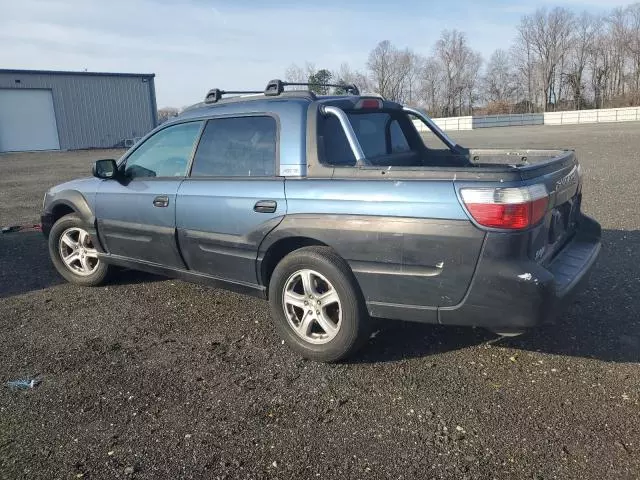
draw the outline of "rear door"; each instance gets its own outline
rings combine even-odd
[[[124,171],[124,178],[120,180],[106,180],[101,183],[96,199],[96,214],[99,234],[107,250],[111,254],[175,268],[185,268],[177,247],[175,234],[176,222],[176,195],[180,184],[185,177],[195,144],[203,126],[203,121],[194,121],[169,126],[157,132],[146,140],[125,159],[125,164],[120,166]]]
[[[284,178],[276,176],[278,160],[278,130],[276,118],[265,114],[212,119],[207,122],[195,155],[190,175],[179,187],[176,212],[179,244],[187,265],[191,270],[229,280],[254,284],[258,283],[256,272],[256,260],[258,248],[267,233],[279,224],[286,212]]]

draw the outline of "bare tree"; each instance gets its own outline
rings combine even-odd
[[[628,7],[626,17],[628,20],[627,35],[628,41],[627,46],[630,56],[630,63],[632,67],[632,71],[631,75],[633,81],[632,86],[633,91],[631,100],[632,104],[636,105],[640,104],[640,2]]]
[[[401,59],[404,66],[400,73],[404,75],[404,101],[411,105],[415,104],[420,92],[420,78],[426,59],[421,55],[418,54],[408,49],[401,54]]]
[[[355,84],[362,92],[370,91],[369,80],[365,74],[357,70],[353,70],[348,63],[342,63],[339,68],[339,69],[333,72],[333,77],[337,83],[348,84]]]
[[[473,110],[476,103],[481,97],[480,90],[480,74],[483,62],[483,58],[479,52],[472,51],[469,56],[463,78],[463,82],[464,92],[466,96],[466,101],[469,115],[473,115]],[[460,111],[463,107],[463,103],[461,100],[460,105]]]
[[[444,30],[436,44],[435,51],[436,57],[443,68],[445,89],[444,98],[444,109],[447,115],[462,114],[466,106],[471,113],[474,100],[477,96],[476,90],[479,71],[482,63],[482,59],[479,53],[475,52],[469,47],[465,34],[456,30]]]
[[[515,44],[512,46],[510,51],[512,62],[516,71],[516,77],[520,79],[517,83],[518,87],[518,95],[521,100],[520,103],[526,106],[525,110],[528,112],[533,112],[533,108],[537,103],[537,93],[540,89],[538,89],[536,72],[538,71],[533,51],[532,42],[530,35],[530,29],[525,28],[521,25],[519,29]]]
[[[444,30],[435,45],[432,56],[427,58],[409,48],[397,48],[389,40],[380,41],[368,55],[365,72],[354,71],[349,64],[342,64],[337,70],[328,72],[335,83],[355,83],[361,90],[378,93],[391,100],[422,106],[434,115],[461,115],[472,112],[481,101],[487,102],[487,111],[505,112],[528,112],[564,109],[601,108],[640,104],[640,2],[627,7],[612,9],[609,13],[597,16],[585,12],[576,14],[566,8],[541,9],[522,17],[515,40],[510,48],[494,52],[483,72],[481,55],[472,49],[464,33],[456,30]],[[294,64],[287,69],[286,79],[302,82],[317,78],[318,72],[312,63],[301,67]]]
[[[367,65],[370,75],[371,85],[374,91],[391,100],[406,103],[411,103],[415,94],[419,89],[416,84],[419,77],[422,58],[408,49],[398,49],[387,40],[379,43],[369,54]]]
[[[613,10],[607,20],[609,31],[609,50],[611,69],[611,76],[608,91],[610,98],[625,95],[625,84],[624,80],[625,74],[627,46],[628,42],[626,10],[618,8]]]
[[[589,56],[593,50],[598,35],[601,29],[601,19],[584,11],[575,21],[574,34],[572,39],[569,57],[567,64],[567,68],[562,70],[563,79],[570,89],[573,99],[573,108],[580,110],[585,103],[584,94],[584,74],[587,67]]]
[[[426,108],[431,115],[438,116],[443,115],[443,88],[444,79],[442,66],[435,57],[430,57],[424,60],[420,73],[419,82],[420,83],[419,100],[422,106]]]
[[[533,54],[541,74],[542,82],[543,110],[547,109],[552,99],[557,102],[556,88],[560,78],[558,68],[568,53],[572,33],[573,15],[569,10],[557,7],[549,12],[545,9],[539,9],[532,15],[524,16],[519,27],[520,36],[527,44]]]
[[[515,103],[514,95],[517,89],[514,71],[511,61],[510,55],[504,50],[498,48],[492,55],[487,65],[487,69],[482,81],[484,96],[488,102],[496,104],[510,104]]]
[[[610,66],[609,37],[603,29],[602,23],[600,23],[601,32],[595,37],[590,49],[587,60],[590,73],[590,82],[593,93],[594,104],[595,108],[603,108],[607,93],[607,86],[609,82],[611,70]]]
[[[318,71],[317,70],[315,64],[306,61],[304,67],[299,66],[294,63],[289,66],[285,72],[285,80],[289,82],[302,83],[309,82],[311,77],[315,77]]]
[[[304,68],[301,67],[294,63],[287,68],[285,72],[285,80],[291,82],[295,82],[299,83],[306,82],[308,77],[307,73],[306,73]]]
[[[390,97],[392,85],[394,81],[393,74],[395,59],[395,49],[389,40],[382,41],[370,52],[367,63],[367,67],[370,72],[372,86],[375,91],[385,97]]]

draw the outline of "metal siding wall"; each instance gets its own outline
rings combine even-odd
[[[147,77],[145,82],[142,77],[90,75],[12,73],[0,73],[0,88],[44,88],[52,90],[61,149],[107,148],[122,144],[125,139],[143,136],[155,127],[154,99],[155,95],[153,79]],[[19,84],[14,83],[16,79],[20,80]]]

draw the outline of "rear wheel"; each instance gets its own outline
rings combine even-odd
[[[272,317],[281,336],[292,349],[309,359],[328,362],[341,360],[354,353],[368,338],[369,320],[361,293],[354,277],[347,263],[329,247],[306,247],[290,253],[276,266],[270,282],[269,293]]]
[[[73,214],[69,214],[56,221],[49,235],[49,252],[53,263],[58,272],[68,281],[75,284],[85,286],[96,286],[102,284],[107,275],[109,267],[98,258],[98,253],[89,234],[86,230],[81,219]]]

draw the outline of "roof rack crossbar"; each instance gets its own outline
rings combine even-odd
[[[204,103],[209,104],[216,103],[221,100],[223,95],[236,94],[263,94],[266,96],[277,96],[283,94],[285,87],[290,86],[321,87],[327,87],[340,88],[350,95],[360,95],[360,91],[355,84],[336,83],[315,83],[293,82],[287,82],[277,79],[275,79],[268,82],[264,91],[254,90],[238,91],[224,90],[215,88],[210,90],[205,97]],[[313,92],[309,93],[313,96]]]
[[[347,93],[353,95],[359,95],[360,93],[358,87],[354,84],[318,83],[294,82],[287,82],[277,79],[269,81],[265,89],[264,94],[267,96],[276,96],[282,94],[284,91],[284,87],[291,86],[323,87],[327,87],[342,88]]]
[[[207,94],[205,98],[205,104],[216,103],[221,99],[223,95],[236,94],[260,94],[264,93],[263,91],[253,90],[239,91],[241,90],[234,91],[226,90],[222,90],[215,88],[210,90]]]

